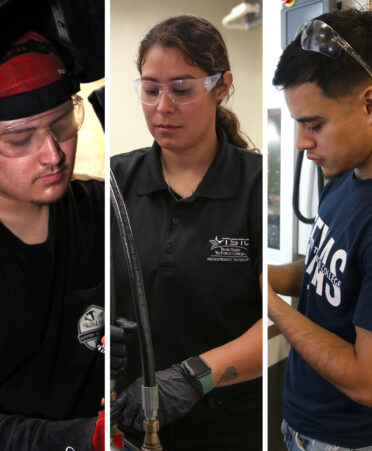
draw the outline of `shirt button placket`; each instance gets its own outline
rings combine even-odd
[[[164,251],[169,254],[173,252],[173,243],[171,242],[167,242],[165,246]],[[180,223],[180,219],[176,216],[172,216],[171,221],[171,222],[173,225],[177,225]],[[171,236],[174,236],[174,234],[171,230]]]
[[[168,219],[169,223],[168,235],[164,243],[163,248],[163,260],[164,264],[168,267],[172,267],[174,263],[174,259],[176,258],[175,253],[177,249],[177,243],[179,239],[179,225],[181,221],[179,215],[179,204],[177,204],[172,206],[170,210],[170,214]]]
[[[170,242],[168,242],[165,246],[164,251],[167,253],[172,253],[173,251],[173,244]]]

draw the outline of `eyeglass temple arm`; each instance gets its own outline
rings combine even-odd
[[[362,58],[351,46],[351,45],[344,40],[338,39],[337,41],[340,46],[361,65],[369,74],[372,78],[372,67],[365,61]]]

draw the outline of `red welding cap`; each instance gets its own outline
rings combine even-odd
[[[30,31],[14,41],[11,46],[1,53],[0,58],[0,120],[11,120],[29,116],[43,112],[55,107],[65,102],[80,89],[77,75],[66,67],[55,46],[44,37],[34,31]]]

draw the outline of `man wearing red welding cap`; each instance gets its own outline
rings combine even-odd
[[[104,263],[104,217],[103,184],[97,181],[71,181],[74,165],[78,132],[84,117],[83,100],[78,96],[79,80],[62,51],[38,33],[28,32],[1,50],[0,61],[0,341],[0,447],[2,451],[103,450],[103,430],[96,427],[99,408],[104,391],[103,355],[97,349],[103,334],[104,318],[104,290],[103,285]]]
[[[329,181],[322,192],[305,259],[286,265],[269,267],[269,281],[276,292],[291,296],[299,296],[298,311],[287,304],[269,288],[268,299],[268,313],[292,345],[288,360],[284,391],[284,419],[282,430],[288,449],[312,451],[331,450],[372,450],[372,50],[372,11],[349,10],[321,16],[305,24],[297,37],[285,50],[278,64],[273,83],[283,89],[287,105],[298,126],[297,144],[298,151],[306,151],[308,158],[320,167]]]

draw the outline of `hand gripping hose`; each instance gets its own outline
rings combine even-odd
[[[143,380],[142,393],[142,404],[146,420],[153,421],[157,419],[158,403],[158,388],[156,384],[155,373],[155,362],[151,335],[145,293],[140,265],[125,203],[112,170],[110,170],[110,198],[118,225],[120,235],[127,259],[128,264],[130,281],[133,295],[133,305],[138,326],[139,341],[140,347]]]

